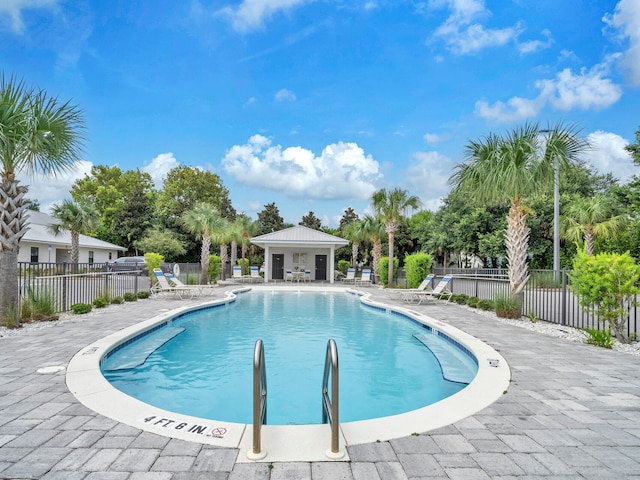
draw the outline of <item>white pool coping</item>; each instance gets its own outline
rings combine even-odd
[[[253,289],[279,291],[306,291],[334,293],[349,292],[360,295],[363,303],[407,316],[453,338],[472,352],[478,361],[478,373],[470,384],[457,393],[431,405],[398,415],[360,421],[341,423],[340,450],[343,457],[327,456],[331,441],[329,425],[261,426],[261,444],[264,457],[257,461],[267,462],[290,461],[349,461],[345,446],[389,440],[435,429],[460,421],[490,405],[503,395],[508,388],[511,376],[508,364],[498,352],[482,341],[452,326],[403,306],[393,306],[372,300],[368,293],[337,287],[297,286],[267,286],[240,288],[228,293],[225,298],[171,310],[107,336],[80,350],[68,364],[66,379],[68,388],[83,405],[105,416],[134,427],[164,436],[219,446],[241,449],[236,462],[252,462],[248,455],[252,450],[253,438],[251,425],[204,419],[167,411],[142,402],[116,389],[105,379],[100,370],[101,359],[111,350],[139,333],[188,312],[233,301],[238,293]]]

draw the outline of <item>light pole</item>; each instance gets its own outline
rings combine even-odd
[[[558,159],[555,155],[553,159],[554,163],[554,210],[553,233],[553,263],[554,277],[556,281],[559,277],[560,265],[560,226],[559,185],[559,163]],[[546,129],[544,130],[540,130],[540,133],[546,134],[553,133],[553,130]],[[547,137],[547,144],[545,145],[545,149],[547,148],[549,137]]]

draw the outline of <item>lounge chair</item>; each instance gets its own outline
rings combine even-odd
[[[345,277],[340,280],[344,283],[354,283],[355,281],[355,275],[356,271],[355,268],[348,268],[347,273],[346,277]]]
[[[252,283],[255,279],[259,282],[263,281],[263,279],[260,275],[260,270],[258,266],[251,266],[250,269],[249,281]]]
[[[206,292],[210,292],[215,285],[187,285],[185,284],[171,273],[165,273],[165,275],[171,284],[175,285],[174,286],[186,289],[192,289],[200,294]]]
[[[407,301],[405,302],[410,303],[414,300],[418,300],[417,296],[413,293],[427,291],[432,291],[431,286],[431,282],[435,276],[434,274],[430,274],[425,277],[421,283],[417,288],[400,290],[398,291],[402,300]]]
[[[416,297],[418,300],[418,304],[420,304],[424,301],[434,300],[434,303],[436,299],[442,299],[446,298],[447,303],[450,299],[453,293],[448,289],[448,286],[453,277],[451,275],[447,275],[442,278],[438,284],[433,290],[429,291],[425,290],[420,292],[415,292]]]
[[[242,267],[240,266],[233,266],[232,273],[233,271],[232,278],[233,280],[242,282],[244,281],[242,273]]]
[[[184,286],[181,287],[170,284],[168,279],[165,276],[161,269],[157,268],[153,271],[157,282],[151,289],[152,293],[156,293],[164,295],[171,294],[179,296],[181,299],[187,296],[191,299],[198,292],[194,289]]]
[[[360,286],[371,285],[371,270],[369,269],[363,269],[361,276],[361,277],[355,280],[355,284]]]

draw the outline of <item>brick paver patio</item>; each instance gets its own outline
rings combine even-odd
[[[114,331],[157,314],[159,310],[185,305],[189,300],[151,299],[105,309],[47,328],[0,339],[0,478],[17,479],[209,480],[298,479],[328,480],[477,479],[640,479],[640,357],[550,337],[511,326],[451,304],[424,305],[412,307],[436,319],[450,323],[478,337],[500,351],[512,368],[512,382],[508,392],[498,402],[470,417],[445,428],[389,441],[347,447],[351,462],[275,463],[235,464],[239,450],[219,448],[157,436],[98,415],[80,404],[66,388],[64,372],[36,373],[41,367],[64,365],[84,346]],[[389,301],[384,291],[369,289],[382,300]]]

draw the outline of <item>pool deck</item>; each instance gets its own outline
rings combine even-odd
[[[488,343],[502,354],[511,367],[512,382],[506,394],[492,405],[459,422],[437,430],[383,442],[346,446],[351,462],[304,462],[236,463],[240,450],[167,438],[124,425],[89,410],[68,391],[64,373],[53,368],[37,373],[44,367],[65,366],[80,349],[106,335],[171,309],[202,301],[154,298],[124,305],[112,306],[56,325],[0,339],[0,478],[18,479],[217,480],[289,479],[338,480],[379,480],[444,478],[457,479],[640,479],[640,357],[546,336],[496,321],[452,304],[420,305],[409,308],[459,328]],[[377,288],[361,288],[381,301],[400,305]],[[218,296],[231,287],[222,287]]]

